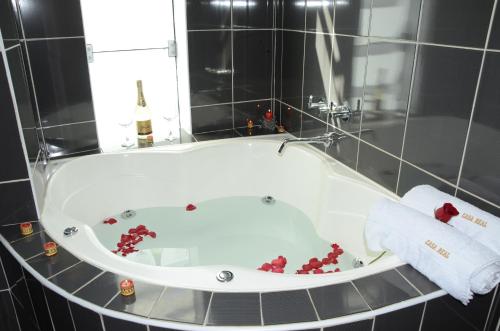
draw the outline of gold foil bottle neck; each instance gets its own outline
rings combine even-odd
[[[144,95],[143,90],[142,80],[137,80],[137,90],[138,94],[137,105],[142,107],[146,107],[146,103]]]

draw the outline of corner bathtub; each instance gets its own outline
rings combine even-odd
[[[62,164],[49,179],[41,221],[50,236],[72,254],[87,262],[103,269],[135,279],[159,285],[227,292],[275,291],[308,288],[344,282],[395,267],[402,264],[398,257],[387,254],[368,266],[379,254],[367,250],[363,234],[367,214],[373,203],[382,197],[397,199],[396,196],[310,146],[297,144],[288,146],[282,156],[277,153],[281,140],[270,140],[254,138],[160,147],[146,150],[85,156]],[[101,243],[92,228],[109,216],[118,214],[125,210],[167,206],[183,207],[188,203],[235,196],[271,196],[299,209],[310,219],[317,234],[325,241],[339,243],[347,251],[364,262],[364,267],[331,274],[312,275],[274,274],[233,265],[218,265],[183,267],[165,267],[136,263],[114,254]],[[231,270],[235,276],[231,282],[221,283],[215,277],[222,270]],[[74,226],[80,229],[76,235],[69,237],[63,235],[63,229]]]

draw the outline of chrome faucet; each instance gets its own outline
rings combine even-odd
[[[286,138],[282,143],[278,151],[278,155],[282,155],[286,146],[292,143],[305,143],[322,144],[326,147],[330,147],[334,142],[337,142],[346,137],[345,135],[336,132],[332,132],[319,136],[312,137],[306,138]]]
[[[330,111],[330,107],[327,102],[325,102],[321,97],[320,100],[317,102],[313,102],[313,95],[310,95],[308,99],[307,108],[309,110],[318,110],[321,112],[328,112]]]

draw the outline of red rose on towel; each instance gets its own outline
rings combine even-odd
[[[457,209],[450,203],[444,203],[443,206],[435,210],[435,218],[442,222],[447,223],[453,216],[457,216],[459,213]]]

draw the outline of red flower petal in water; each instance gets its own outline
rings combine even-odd
[[[309,264],[305,264],[302,266],[302,270],[307,271],[307,272],[313,269],[313,267]]]
[[[138,231],[134,228],[132,228],[128,230],[128,233],[130,234],[134,234]]]
[[[337,249],[335,252],[337,255],[342,255],[344,252],[342,248]]]
[[[261,270],[266,271],[270,271],[273,267],[270,263],[265,263],[261,266]]]
[[[122,233],[120,240],[122,243],[129,241],[130,237],[129,235],[123,234]]]
[[[297,270],[296,274],[309,274],[309,272],[304,270]]]
[[[118,252],[118,250],[112,250],[112,253],[117,254]]]
[[[334,273],[332,272],[334,271],[330,270],[325,273]]]
[[[332,260],[337,258],[338,256],[339,255],[333,252],[329,252],[331,253],[328,253],[327,257]]]
[[[336,258],[331,260],[332,264],[338,264],[338,260]]]
[[[337,268],[333,271],[335,272],[339,272],[342,271],[338,268]]]
[[[137,231],[146,229],[147,228],[143,225],[138,225],[136,228]]]
[[[192,204],[188,204],[186,207],[186,211],[192,211],[196,210],[197,207],[196,206]]]
[[[150,237],[154,239],[155,237],[156,239],[156,233],[152,231],[149,231],[148,234]]]
[[[279,267],[276,267],[272,269],[271,272],[276,273],[284,273],[284,269]]]
[[[287,260],[283,256],[279,256],[278,258],[271,261],[271,264],[276,267],[283,268],[286,266]]]
[[[320,274],[325,273],[323,272],[325,271],[320,268],[313,271],[314,274]]]
[[[310,264],[314,269],[318,269],[322,267],[323,265],[324,264],[320,261],[313,261],[315,262],[311,262]]]
[[[110,224],[110,225],[114,224],[118,222],[115,218],[107,218],[102,222],[105,224]]]
[[[309,262],[310,263],[319,261],[318,258],[314,257],[310,259]]]
[[[323,258],[321,262],[322,262],[323,265],[329,265],[331,263],[331,259],[327,258]]]
[[[335,250],[336,250],[341,247],[336,243],[334,243],[330,246]]]

